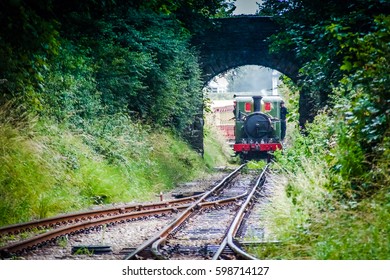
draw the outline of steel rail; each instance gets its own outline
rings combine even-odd
[[[19,253],[26,249],[32,249],[37,246],[39,246],[49,241],[55,241],[59,236],[71,235],[88,229],[95,228],[99,226],[110,224],[114,224],[120,222],[125,222],[143,217],[161,214],[172,212],[174,213],[188,208],[188,204],[184,205],[180,205],[176,207],[170,207],[162,208],[140,211],[136,211],[122,214],[114,216],[106,217],[92,221],[87,221],[80,223],[70,225],[53,230],[49,232],[43,233],[33,237],[17,242],[10,244],[0,248],[0,256],[12,255],[12,253]]]
[[[162,260],[167,259],[160,253],[159,248],[164,241],[190,217],[193,212],[194,211],[191,211],[181,219],[177,220],[173,223],[169,227],[166,232],[164,232],[161,234],[159,239],[158,239],[152,244],[151,249],[153,255],[158,259]],[[242,194],[237,196],[225,199],[215,201],[200,203],[198,204],[199,208],[195,210],[199,210],[205,208],[211,208],[211,207],[227,205],[233,202],[235,202],[247,196],[249,194],[246,192]]]
[[[225,235],[225,237],[219,246],[218,250],[214,254],[212,260],[218,260],[226,246],[227,246],[227,238]]]
[[[234,197],[226,198],[220,200],[210,201],[197,204],[199,205],[199,209],[210,208],[217,206],[221,206],[229,204],[233,202],[239,201],[241,199],[247,196],[248,194],[246,191],[245,193],[238,195]]]
[[[131,219],[132,220],[144,217],[172,212],[176,212],[188,209],[192,204],[184,204],[173,207],[158,208],[149,210],[139,211],[135,211],[114,216],[105,217],[91,221],[87,221],[62,227],[21,241],[10,244],[0,248],[0,257],[12,255],[12,253],[19,253],[24,250],[33,249],[33,248],[44,244],[49,241],[53,241],[62,236],[70,235],[100,226],[108,224],[114,224],[118,222],[125,222]],[[242,194],[242,195],[226,199],[201,203],[198,204],[199,208],[208,208],[213,207],[216,205],[224,205],[238,200],[244,197],[247,194]]]
[[[268,163],[259,177],[254,188],[253,189],[237,214],[235,220],[234,218],[233,224],[229,231],[227,235],[227,244],[234,252],[242,257],[242,258],[251,260],[255,260],[258,259],[243,250],[238,246],[236,244],[233,239],[233,238],[236,234],[243,220],[243,218],[247,209],[252,202],[255,198],[254,195],[260,185],[264,183],[265,179],[265,174],[268,169],[269,165]]]
[[[141,211],[153,209],[158,209],[170,206],[171,205],[187,203],[194,201],[199,198],[203,194],[183,198],[174,200],[170,200],[162,202],[130,205],[125,205],[118,207],[112,207],[108,208],[82,212],[61,215],[39,220],[2,227],[0,229],[0,236],[10,234],[17,234],[23,232],[28,231],[34,228],[48,228],[63,225],[70,223],[78,223],[83,221],[96,219],[101,218],[106,216],[119,215],[125,213],[137,211]]]
[[[168,234],[173,230],[180,224],[184,222],[192,213],[194,211],[198,208],[200,203],[210,196],[217,192],[221,188],[232,180],[238,173],[246,164],[242,164],[228,175],[218,184],[213,188],[209,191],[205,193],[195,202],[189,207],[177,218],[160,232],[155,235],[147,240],[143,243],[134,251],[125,257],[124,260],[137,259],[137,255],[147,248],[152,246],[153,251],[153,244],[161,239],[165,239]]]
[[[213,260],[217,260],[220,256],[226,246],[229,246],[236,254],[240,256],[244,259],[251,260],[256,260],[258,259],[249,254],[236,245],[234,241],[234,237],[241,225],[245,214],[255,198],[254,194],[255,194],[260,185],[261,187],[265,180],[265,174],[268,169],[269,164],[267,164],[258,178],[252,190],[245,201],[241,206],[240,210],[237,213],[232,223],[226,236],[222,242],[219,248],[213,257]]]

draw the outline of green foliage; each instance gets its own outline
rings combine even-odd
[[[202,112],[202,96],[199,65],[196,52],[190,46],[190,30],[200,30],[207,23],[207,19],[221,13],[231,13],[232,1],[167,1],[163,0],[151,1],[85,1],[81,4],[76,1],[43,0],[34,2],[26,0],[2,2],[0,35],[1,53],[1,67],[0,88],[3,100],[9,100],[17,96],[28,110],[66,122],[77,128],[83,128],[85,120],[107,114],[126,113],[158,127],[169,126],[181,135],[193,121],[194,116]]]
[[[389,259],[390,253],[389,242],[390,228],[387,222],[390,217],[388,189],[384,192],[381,192],[382,197],[376,197],[373,199],[363,201],[357,204],[353,204],[349,207],[344,206],[332,212],[326,218],[322,217],[312,226],[319,229],[318,239],[314,242],[313,255],[314,259],[334,259],[347,260],[364,259],[385,260]],[[338,220],[337,224],[333,221]]]
[[[387,16],[385,11],[389,9],[389,3],[385,1],[373,0],[367,1],[359,0],[352,3],[348,1],[327,1],[326,5],[321,4],[320,1],[287,1],[267,0],[262,3],[261,14],[272,15],[282,26],[284,31],[274,36],[271,50],[276,52],[287,49],[295,53],[297,58],[303,65],[298,83],[304,92],[311,93],[311,97],[315,103],[311,105],[315,112],[327,104],[328,96],[332,93],[333,87],[338,86],[346,70],[351,74],[358,71],[365,72],[369,69],[383,68],[380,76],[387,75],[388,71],[382,62],[388,55],[388,19],[381,23]],[[369,86],[371,81],[367,79],[364,83]],[[382,79],[381,84],[385,84]]]
[[[226,140],[218,129],[206,122],[204,129],[204,161],[207,167],[211,168],[216,167],[226,166],[232,163],[235,160],[231,157],[232,155],[232,150],[226,142]]]
[[[292,146],[282,153],[277,153],[277,162],[273,167],[274,173],[271,177],[274,186],[269,205],[263,211],[262,224],[266,229],[267,234],[264,241],[278,241],[278,243],[260,247],[252,251],[261,259],[388,259],[390,255],[389,246],[390,227],[387,222],[390,214],[389,177],[388,173],[390,160],[388,152],[384,152],[375,162],[375,167],[362,170],[365,166],[358,162],[362,156],[361,149],[356,151],[347,145],[354,145],[354,141],[341,141],[336,137],[345,137],[341,128],[346,129],[345,120],[341,118],[330,118],[326,114],[318,115],[315,121],[308,129],[308,136],[304,137],[299,134],[290,134]],[[388,139],[381,146],[382,151],[386,151],[389,145],[388,136],[384,136]],[[357,189],[356,186],[364,186],[364,183],[370,183],[370,189]],[[342,170],[335,170],[335,162],[339,164]],[[352,152],[357,154],[346,154]]]
[[[297,167],[302,167],[301,164],[302,159],[314,157],[320,157],[327,158],[328,153],[327,149],[331,143],[331,138],[329,137],[330,131],[330,127],[332,123],[328,116],[325,114],[316,115],[314,122],[308,125],[304,135],[297,127],[293,127],[293,123],[289,123],[288,128],[288,132],[287,139],[288,145],[287,149],[275,151],[274,156],[275,154],[276,161],[280,163],[284,170],[294,173]]]
[[[186,144],[167,131],[145,130],[143,126],[122,115],[117,115],[100,119],[86,124],[84,130],[75,131],[44,118],[33,122],[27,116],[21,119],[21,114],[14,115],[2,107],[0,115],[0,141],[2,148],[0,154],[0,180],[1,210],[0,225],[27,221],[36,218],[42,218],[69,211],[73,211],[85,208],[90,205],[122,202],[151,200],[154,194],[171,189],[176,183],[189,180],[206,172],[202,158]]]
[[[388,260],[390,255],[389,243],[390,229],[387,222],[390,214],[388,188],[387,190],[373,199],[361,201],[361,203],[339,204],[333,199],[328,199],[326,204],[317,197],[306,197],[300,207],[295,204],[281,192],[274,195],[272,203],[273,207],[265,209],[265,215],[273,215],[271,219],[266,219],[266,226],[268,231],[273,233],[267,236],[267,241],[279,241],[279,243],[267,245],[252,249],[252,253],[261,259],[293,259],[342,260]],[[315,207],[306,212],[306,208],[313,204]],[[315,203],[325,205],[326,208],[315,206]],[[323,187],[317,185],[318,190]]]
[[[34,109],[39,109],[41,105],[40,102],[39,92],[43,89],[45,81],[44,74],[50,63],[50,59],[57,54],[59,45],[58,22],[41,16],[43,14],[48,11],[44,0],[32,2],[33,1],[18,1],[4,0],[0,5],[0,94],[0,104],[4,104],[8,100],[12,98],[17,98],[26,105]]]
[[[61,40],[61,46],[57,55],[52,61],[51,65],[44,74],[45,83],[40,98],[42,106],[38,112],[42,115],[53,118],[57,121],[71,124],[80,127],[84,119],[90,119],[96,117],[102,109],[101,100],[101,93],[97,91],[95,83],[94,70],[94,64],[87,50],[80,48],[66,40]]]
[[[68,239],[64,236],[62,236],[58,238],[57,241],[57,245],[61,247],[62,248],[66,248],[66,247],[68,244]]]
[[[360,34],[350,32],[343,35],[339,39],[342,49],[341,51],[344,55],[344,63],[342,67],[348,73],[341,81],[342,86],[340,90],[344,94],[348,93],[351,100],[351,109],[348,113],[349,123],[353,129],[357,137],[357,141],[362,145],[365,151],[372,152],[376,145],[382,141],[383,137],[383,132],[390,128],[389,108],[390,102],[388,95],[390,81],[389,80],[389,73],[390,47],[388,43],[390,36],[388,31],[390,27],[390,16],[379,16],[375,18],[375,23],[371,32],[362,36]]]
[[[312,124],[308,124],[304,136],[289,124],[288,149],[276,153],[277,164],[274,168],[277,178],[274,183],[276,187],[270,205],[266,209],[263,223],[272,234],[266,237],[267,241],[279,240],[277,244],[257,248],[254,252],[262,259],[388,259],[390,255],[389,244],[390,229],[387,224],[390,213],[389,202],[389,178],[388,173],[390,160],[388,151],[389,143],[389,129],[384,129],[379,136],[380,142],[369,149],[365,145],[370,138],[362,134],[367,123],[364,118],[371,119],[373,113],[372,109],[377,99],[363,91],[364,87],[354,87],[350,81],[334,91],[330,108],[317,115]],[[358,117],[359,112],[364,113]]]
[[[180,26],[176,22],[165,17],[154,14],[136,12],[131,10],[122,18],[112,16],[96,21],[97,31],[83,33],[82,38],[75,41],[71,39],[60,39],[61,46],[56,57],[52,59],[52,63],[43,74],[44,85],[39,96],[39,106],[35,109],[42,115],[53,117],[58,121],[70,123],[74,127],[83,128],[85,120],[100,118],[102,114],[115,114],[120,113],[131,114],[146,121],[157,127],[170,126],[180,134],[192,122],[193,116],[201,110],[202,98],[199,67],[194,53],[190,48],[185,34],[181,32]]]
[[[278,245],[256,250],[260,258],[339,259],[388,259],[390,255],[389,244],[390,228],[386,222],[389,218],[389,155],[387,151],[389,144],[389,59],[389,17],[385,12],[389,7],[388,1],[328,1],[325,6],[316,1],[287,1],[265,0],[263,4],[263,13],[274,15],[285,30],[274,37],[273,52],[286,48],[294,52],[303,65],[298,85],[300,90],[311,95],[317,114],[312,123],[306,126],[304,134],[289,128],[288,150],[276,153],[278,165],[278,178],[274,201],[267,211],[265,225],[269,225],[274,235],[268,239],[281,241]]]
[[[82,247],[78,249],[72,254],[77,255],[86,255],[91,256],[95,253],[94,252],[93,250],[90,250],[86,247]]]
[[[305,146],[315,147],[320,146],[325,147],[329,154],[322,152],[331,165],[335,173],[342,178],[343,192],[360,190],[365,194],[377,184],[372,176],[375,166],[371,164],[374,158],[381,156],[380,148],[384,140],[385,132],[389,130],[390,121],[389,116],[390,101],[388,97],[389,87],[389,33],[390,17],[382,12],[389,8],[389,3],[385,1],[356,1],[352,4],[329,0],[326,5],[318,5],[317,1],[281,1],[269,0],[263,2],[263,12],[274,16],[286,30],[274,36],[273,52],[286,48],[295,52],[297,57],[303,64],[298,85],[301,91],[309,94],[316,104],[302,104],[302,106],[313,107],[317,113],[324,107],[331,118],[323,119],[325,135],[318,134],[313,136],[313,128],[306,139],[297,142],[310,142]]]
[[[42,217],[47,213],[47,208],[53,206],[56,201],[56,197],[52,197],[51,205],[38,189],[47,192],[51,185],[55,185],[55,175],[58,172],[54,170],[49,170],[45,168],[48,162],[46,156],[48,152],[45,146],[38,142],[32,139],[28,129],[29,121],[27,116],[20,118],[20,111],[10,112],[8,107],[5,112],[3,107],[0,114],[0,132],[1,137],[0,143],[2,147],[0,154],[0,173],[1,215],[0,219],[4,221],[15,222],[33,217],[37,218]],[[35,201],[32,206],[29,201]]]
[[[1,150],[0,163],[1,224],[20,222],[40,217],[46,217],[57,213],[84,208],[88,205],[136,200],[149,200],[148,194],[162,191],[169,188],[179,181],[189,179],[204,168],[202,159],[174,135],[182,135],[193,121],[194,116],[202,112],[203,105],[199,67],[196,52],[189,44],[193,30],[202,30],[209,17],[230,13],[231,1],[173,1],[167,0],[145,1],[94,1],[22,0],[18,1],[1,1],[0,9],[0,105],[12,100],[15,105],[8,108],[2,107],[0,114],[0,144],[6,148]]]
[[[263,168],[267,165],[266,161],[249,161],[247,164],[248,169],[260,170],[265,169]]]
[[[312,236],[316,236],[317,233],[312,230],[313,217],[327,209],[330,195],[328,190],[324,187],[328,182],[330,177],[327,164],[320,156],[312,157],[307,157],[301,154],[299,164],[295,168],[286,170],[284,163],[280,164],[279,161],[271,167],[275,173],[271,175],[269,180],[273,184],[272,195],[269,203],[262,212],[261,224],[266,228],[266,234],[264,242],[277,241],[281,243],[274,246],[270,245],[265,248],[259,248],[253,251],[260,259],[302,259],[311,258],[310,251],[312,244],[306,241]]]
[[[203,174],[204,169],[202,160],[199,154],[191,150],[187,143],[181,141],[174,135],[168,131],[163,134],[159,133],[152,134],[150,140],[153,144],[153,150],[150,152],[149,157],[155,164],[154,168],[156,174],[150,174],[151,180],[153,179],[153,184],[161,190],[167,190],[179,182],[182,182]],[[158,175],[161,180],[155,180],[153,175]]]

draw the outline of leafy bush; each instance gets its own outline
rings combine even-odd
[[[47,7],[40,0],[35,6],[27,1],[6,1],[0,12],[10,23],[1,21],[0,33],[1,39],[1,66],[2,77],[0,77],[1,103],[16,98],[29,110],[59,121],[68,123],[77,128],[83,128],[85,120],[123,113],[142,120],[156,127],[170,127],[181,135],[193,121],[194,116],[202,112],[202,97],[200,71],[195,50],[190,45],[190,34],[173,15],[164,14],[158,9],[162,4],[159,0],[152,5],[137,3],[112,3],[104,10],[99,3],[88,1],[81,6],[72,2],[62,3],[52,0]],[[216,0],[217,7],[225,7]],[[165,9],[176,9],[174,5]],[[190,13],[197,13],[198,7]],[[147,9],[136,9],[145,6]]]
[[[181,134],[193,120],[194,115],[198,114],[202,107],[202,97],[199,66],[194,51],[190,49],[187,36],[176,22],[162,15],[138,12],[130,10],[122,16],[108,16],[95,22],[96,26],[93,31],[83,32],[82,37],[75,40],[68,34],[69,39],[62,38],[59,42],[61,43],[57,56],[52,59],[52,64],[43,72],[42,93],[39,99],[41,105],[37,111],[42,115],[56,118],[57,121],[66,122],[78,128],[83,128],[85,120],[99,118],[103,115],[127,114],[145,121],[156,127],[169,126]]]

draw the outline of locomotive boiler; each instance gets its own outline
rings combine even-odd
[[[235,143],[232,148],[242,161],[261,159],[270,159],[273,152],[276,150],[282,149],[281,136],[281,110],[280,105],[283,101],[280,96],[271,95],[267,96],[255,95],[235,95],[234,107],[235,121]]]

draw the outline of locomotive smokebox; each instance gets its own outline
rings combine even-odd
[[[253,96],[252,99],[253,97],[254,107],[254,112],[260,112],[261,110],[261,104],[262,96]]]

